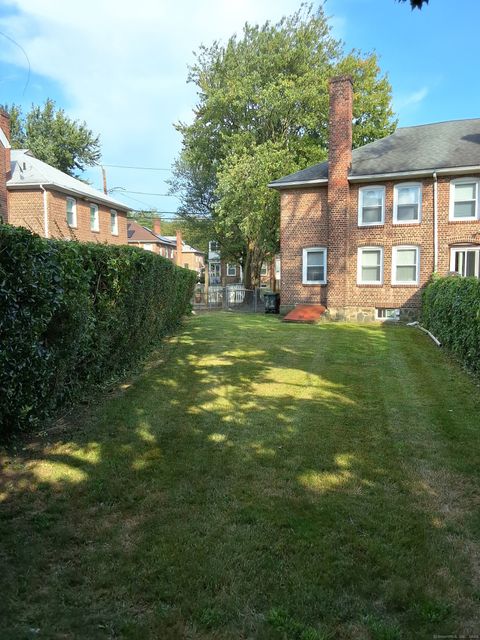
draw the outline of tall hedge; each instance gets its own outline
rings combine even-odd
[[[456,276],[441,278],[436,278],[427,286],[423,296],[422,323],[427,328],[472,371],[480,374],[480,280],[473,277],[464,278]]]
[[[131,366],[177,324],[188,308],[195,282],[195,272],[177,267],[167,260],[150,252],[126,246],[46,240],[22,228],[0,225],[0,436],[37,425],[95,385],[105,382]]]

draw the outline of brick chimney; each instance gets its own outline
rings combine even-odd
[[[344,308],[347,296],[347,260],[349,256],[348,230],[350,195],[348,175],[352,160],[353,87],[351,78],[347,76],[340,76],[331,79],[329,86],[330,103],[329,122],[328,190],[329,231],[328,238],[328,296],[327,303],[331,310]]]
[[[153,221],[153,232],[158,235],[161,235],[161,219],[159,218],[155,218]]]
[[[8,222],[8,197],[6,183],[10,176],[11,168],[10,132],[10,119],[7,113],[0,109],[0,127],[2,134],[0,137],[0,215],[2,222]]]
[[[182,266],[182,262],[183,244],[182,235],[181,231],[177,229],[176,232],[176,263],[178,266]]]

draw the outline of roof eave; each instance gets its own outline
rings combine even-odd
[[[269,188],[281,190],[282,189],[288,189],[302,187],[307,186],[311,186],[324,185],[328,183],[328,178],[321,178],[323,179],[318,179],[306,181],[296,181],[279,183],[273,182],[267,185]]]
[[[106,204],[117,209],[121,209],[125,211],[130,211],[132,208],[111,198],[104,198],[100,195],[94,195],[75,189],[65,187],[54,182],[39,182],[39,181],[24,183],[11,182],[11,180],[6,182],[7,189],[13,190],[17,189],[20,190],[25,189],[40,188],[40,186],[64,193],[79,196],[86,200]]]

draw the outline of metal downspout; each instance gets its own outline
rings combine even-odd
[[[48,207],[47,192],[45,189],[42,184],[40,184],[40,188],[43,192],[43,204],[44,224],[44,228],[45,238],[49,238],[49,230]]]

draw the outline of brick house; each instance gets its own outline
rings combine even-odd
[[[434,272],[444,275],[452,271],[464,276],[480,276],[480,212],[479,201],[480,165],[480,119],[452,121],[397,129],[393,134],[352,151],[352,115],[353,87],[349,77],[337,77],[330,81],[329,157],[327,161],[274,181],[269,186],[281,192],[281,285],[282,307],[285,312],[298,304],[323,304],[332,319],[364,320],[417,317],[420,308],[422,290]]]
[[[209,284],[216,285],[226,286],[243,283],[243,272],[241,264],[231,263],[221,258],[219,243],[215,241],[210,241],[208,255],[208,268]],[[280,257],[277,256],[271,261],[263,263],[260,273],[260,288],[264,288],[274,290],[278,290],[280,277]]]
[[[167,237],[160,234],[160,223],[154,220],[154,230],[145,227],[133,220],[128,220],[127,223],[128,246],[135,246],[158,254],[177,263],[177,245],[175,240],[168,239]]]
[[[76,179],[33,157],[27,149],[14,150],[10,148],[10,125],[8,115],[0,110],[0,216],[3,221],[15,225],[25,227],[46,238],[59,238],[95,242],[107,242],[113,244],[127,244],[127,215],[128,207],[81,181]]]
[[[7,114],[0,110],[0,216],[3,221],[12,225],[23,226],[44,237],[121,244],[127,244],[126,218],[129,207],[98,191],[89,185],[68,175],[33,157],[28,150],[11,150],[9,140],[9,119]]]

